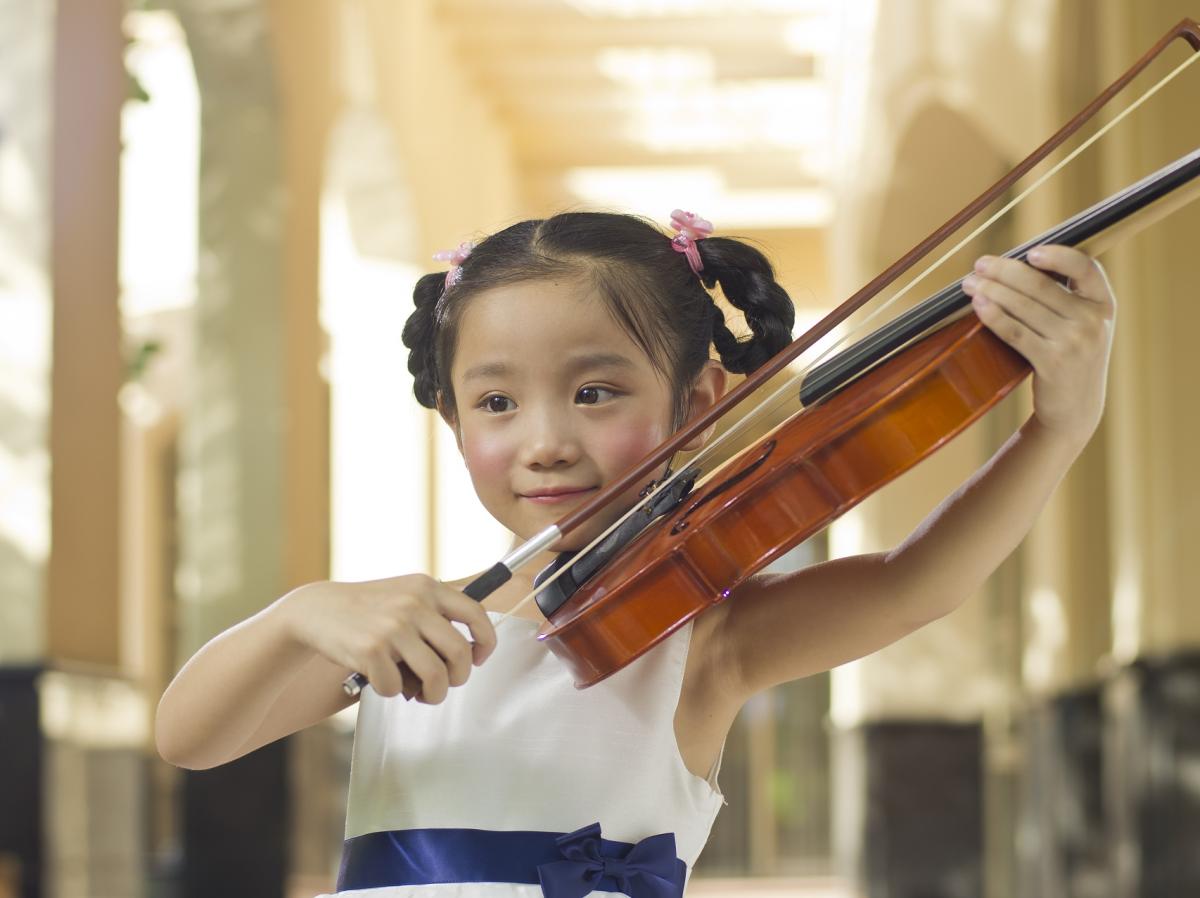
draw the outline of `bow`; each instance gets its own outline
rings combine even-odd
[[[462,276],[461,267],[472,251],[474,244],[469,242],[463,242],[456,249],[440,251],[433,255],[433,259],[439,261],[446,261],[451,264],[445,279],[445,289],[448,289],[458,283]]]
[[[691,212],[676,209],[671,214],[672,228],[679,232],[671,241],[674,250],[685,254],[694,273],[699,274],[703,269],[703,264],[696,246],[696,242],[709,236],[714,232],[712,223]]]
[[[603,856],[600,824],[598,822],[558,837],[555,841],[565,860],[538,865],[538,873],[545,898],[581,898],[599,887],[600,880],[607,878],[614,880],[621,891],[633,898],[681,898],[684,884],[683,865],[677,860],[674,833],[664,833],[651,836],[635,844],[624,856],[619,858]]]

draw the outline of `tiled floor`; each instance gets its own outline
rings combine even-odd
[[[825,878],[806,878],[802,879],[693,879],[687,889],[687,898],[858,898],[848,885],[840,880]]]
[[[790,879],[693,879],[687,889],[686,898],[859,898],[843,881],[827,878],[794,878]],[[320,879],[307,879],[295,877],[289,888],[289,898],[308,898],[327,890],[331,890],[331,885]]]

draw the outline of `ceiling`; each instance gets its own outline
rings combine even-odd
[[[830,61],[836,44],[839,4],[827,0],[443,0],[437,10],[452,35],[461,60],[508,127],[531,203],[555,207],[586,202],[660,215],[667,197],[686,197],[709,218],[740,228],[821,228],[829,218],[828,157],[833,119]]]

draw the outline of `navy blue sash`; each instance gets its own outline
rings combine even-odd
[[[337,884],[338,891],[408,885],[474,882],[541,884],[545,898],[579,898],[594,890],[625,893],[632,898],[681,898],[686,877],[686,864],[676,856],[674,833],[657,834],[634,844],[602,839],[598,822],[571,833],[461,829],[413,829],[369,833],[345,840]]]

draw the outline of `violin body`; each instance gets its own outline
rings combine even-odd
[[[1031,372],[1025,359],[993,335],[972,312],[899,351],[829,397],[792,416],[694,490],[674,510],[651,525],[578,590],[540,629],[538,635],[571,671],[578,689],[589,686],[616,672],[703,611],[728,598],[739,584],[938,449],[992,407]]]

